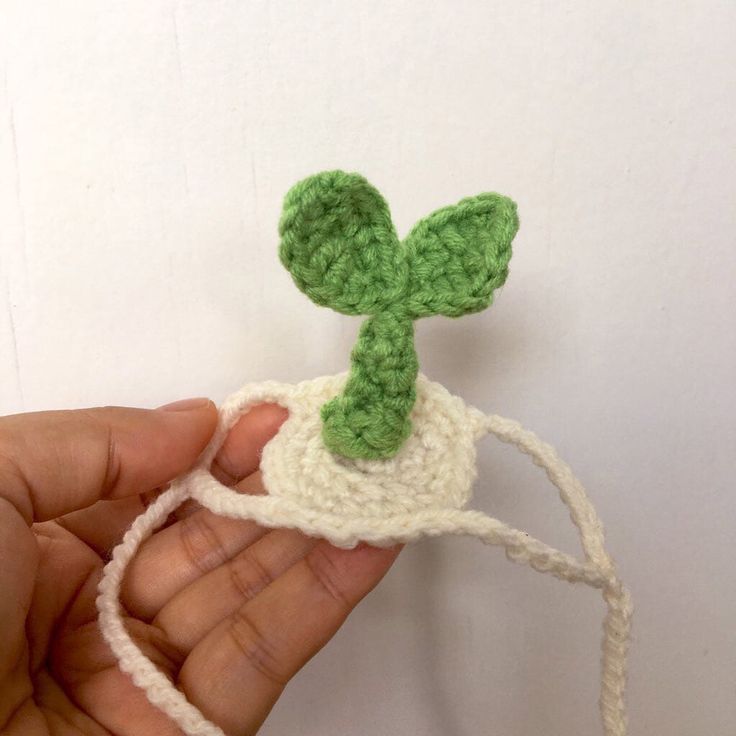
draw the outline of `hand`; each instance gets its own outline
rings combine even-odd
[[[96,589],[107,556],[126,528],[164,484],[190,467],[211,437],[218,417],[211,401],[199,400],[156,410],[113,408],[29,414],[0,418],[0,732],[5,736],[35,736],[39,734],[115,734],[119,736],[170,736],[181,733],[121,671],[97,628]],[[336,632],[354,606],[378,583],[399,551],[362,546],[346,552],[292,530],[266,530],[249,521],[226,519],[196,506],[184,509],[142,545],[124,580],[122,602],[128,614],[126,624],[141,648],[209,719],[231,736],[255,734],[289,680]],[[287,415],[283,408],[266,405],[256,407],[234,427],[212,467],[219,479],[246,493],[264,493],[258,470],[260,451]]]

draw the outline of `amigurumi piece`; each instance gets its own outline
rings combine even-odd
[[[511,251],[511,242],[518,228],[516,206],[509,198],[488,192],[439,210],[417,223],[402,243],[398,240],[385,199],[361,175],[330,170],[299,182],[287,193],[280,225],[280,258],[299,288],[317,304],[351,315],[368,315],[352,353],[350,374],[343,392],[322,407],[324,444],[332,451],[349,458],[375,459],[393,457],[411,433],[410,412],[415,403],[418,362],[414,347],[413,320],[434,315],[457,317],[489,307],[495,290],[505,282]]]
[[[601,591],[607,610],[603,628],[600,710],[605,736],[625,736],[627,729],[624,697],[628,641],[632,612],[631,600],[604,545],[603,527],[579,480],[551,447],[514,421],[479,411],[420,373],[413,341],[413,320],[434,314],[457,317],[486,308],[507,276],[512,240],[518,227],[515,203],[499,194],[481,194],[439,210],[419,222],[401,243],[397,238],[387,206],[380,194],[362,176],[332,170],[303,180],[288,192],[280,225],[280,257],[301,290],[316,303],[350,315],[367,315],[352,353],[350,374],[326,376],[291,385],[269,381],[245,385],[220,406],[218,428],[193,470],[173,482],[134,522],[103,572],[97,603],[101,630],[123,670],[187,736],[224,736],[142,651],[125,628],[119,593],[126,568],[143,542],[184,502],[191,499],[218,515],[252,520],[267,528],[293,528],[348,549],[362,542],[384,546],[447,534],[468,536],[505,549],[508,559],[569,582],[580,583]],[[583,555],[580,559],[486,514],[468,508],[476,475],[476,442],[489,433],[519,449],[547,472],[579,533]],[[216,480],[210,469],[230,430],[250,408],[266,401],[287,407],[288,417],[264,448],[260,466],[266,495],[241,494]]]

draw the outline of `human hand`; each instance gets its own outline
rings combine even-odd
[[[0,417],[0,732],[5,736],[34,736],[44,734],[115,734],[119,736],[172,736],[181,732],[122,672],[99,632],[95,603],[98,582],[109,551],[160,488],[192,465],[213,433],[218,418],[213,403],[205,400],[154,410],[111,408]],[[291,677],[332,637],[355,605],[378,583],[398,554],[398,548],[378,549],[363,545],[344,551],[293,530],[266,530],[249,521],[224,518],[193,505],[182,510],[142,545],[126,576],[122,596],[128,630],[145,653],[207,717],[231,736],[255,734]],[[258,470],[261,449],[287,416],[283,408],[265,404],[252,410],[235,425],[212,466],[217,478],[245,493],[264,493]]]

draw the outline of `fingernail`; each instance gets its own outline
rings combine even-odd
[[[158,410],[168,412],[183,412],[198,409],[209,403],[209,399],[205,397],[201,397],[197,398],[193,398],[176,401],[165,405],[158,408]]]

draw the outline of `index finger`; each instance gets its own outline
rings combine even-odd
[[[54,518],[78,509],[86,508],[99,500],[117,498],[143,493],[166,483],[192,466],[212,435],[217,421],[217,411],[209,399],[196,399],[155,410],[110,407],[81,410],[42,412],[0,417],[0,497],[8,500],[29,524]]]

